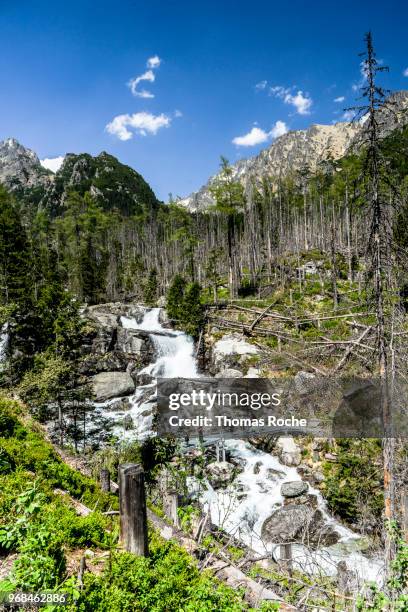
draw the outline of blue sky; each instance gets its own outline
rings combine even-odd
[[[169,193],[182,196],[201,186],[217,169],[221,153],[232,162],[255,154],[286,129],[302,129],[313,123],[327,123],[341,119],[344,107],[354,103],[356,94],[353,88],[360,80],[358,53],[363,50],[364,32],[372,28],[378,57],[390,66],[391,72],[383,78],[384,85],[394,89],[408,89],[408,47],[407,42],[408,2],[391,0],[387,3],[371,0],[334,2],[293,0],[289,2],[225,0],[198,2],[184,1],[74,0],[64,3],[36,0],[0,1],[0,70],[2,89],[0,100],[0,138],[13,136],[37,152],[40,158],[53,158],[68,152],[97,154],[104,149],[141,172],[161,199],[166,199]]]

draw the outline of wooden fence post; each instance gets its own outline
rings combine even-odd
[[[177,528],[179,528],[178,505],[178,495],[177,491],[173,490],[169,490],[166,494],[166,507],[167,505],[166,512],[167,516],[169,517],[173,525]]]
[[[402,490],[401,497],[402,522],[402,528],[404,536],[405,542],[408,543],[408,489]]]
[[[110,473],[108,469],[104,468],[100,470],[100,484],[102,491],[106,492],[110,492]]]
[[[293,566],[292,561],[292,544],[290,543],[280,544],[280,561],[283,567],[291,574]]]
[[[119,465],[119,492],[120,514],[120,524],[121,540],[126,551],[143,556],[148,556],[147,514],[144,475],[144,471],[141,464],[127,463]]]

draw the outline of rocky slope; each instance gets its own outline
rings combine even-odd
[[[232,166],[234,178],[242,183],[245,187],[250,183],[260,184],[263,178],[286,176],[292,172],[307,169],[313,172],[320,163],[331,159],[335,160],[344,156],[350,149],[360,146],[364,138],[364,121],[354,123],[340,122],[333,125],[313,125],[306,130],[291,131],[276,139],[268,148],[261,151],[257,156],[239,161]],[[382,136],[386,136],[395,129],[404,125],[408,122],[408,91],[402,91],[394,94],[389,98],[389,110],[381,112],[379,119]],[[213,183],[218,179],[220,175],[215,175],[202,187],[198,191],[183,199],[179,203],[192,211],[199,210],[204,210],[214,203],[210,190]]]
[[[141,175],[131,168],[121,163],[114,157],[104,151],[95,157],[88,154],[67,154],[61,167],[55,174],[44,168],[35,152],[26,148],[13,138],[9,138],[0,143],[0,183],[3,184],[28,206],[37,205],[55,215],[61,212],[67,197],[72,190],[82,194],[89,191],[96,201],[105,209],[111,210],[115,208],[125,215],[133,215],[142,211],[143,206],[150,208],[158,205],[158,201],[153,191]]]
[[[18,191],[38,187],[46,188],[52,182],[52,173],[44,168],[35,152],[23,146],[14,138],[8,138],[0,143],[0,183],[4,184],[7,188],[13,191]]]

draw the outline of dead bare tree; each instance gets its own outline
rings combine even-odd
[[[384,433],[383,448],[385,515],[387,522],[392,520],[395,514],[394,501],[394,451],[395,441],[393,437],[392,424],[390,384],[390,347],[389,318],[387,314],[390,304],[393,244],[390,220],[390,211],[389,200],[384,193],[385,162],[380,145],[381,129],[387,110],[391,110],[387,101],[388,92],[377,84],[377,73],[388,71],[388,67],[381,65],[376,56],[370,31],[365,36],[366,50],[363,54],[362,71],[366,80],[361,90],[365,103],[348,110],[356,111],[358,119],[364,118],[364,129],[362,133],[363,144],[365,148],[362,182],[364,186],[366,206],[370,220],[367,250],[369,276],[376,316],[376,341],[378,367],[381,386],[381,398]],[[385,540],[387,569],[389,569],[393,556],[393,547],[390,535],[386,530]]]

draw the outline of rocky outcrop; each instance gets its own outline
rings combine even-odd
[[[238,377],[239,372],[242,377],[241,370],[252,357],[259,354],[257,347],[242,339],[241,335],[237,333],[233,333],[225,335],[212,346],[210,358],[210,367],[211,373],[220,377]]]
[[[301,461],[301,452],[299,446],[295,442],[293,438],[289,436],[290,437],[281,437],[277,439],[276,446],[276,450],[280,460],[284,465],[291,466],[296,466],[300,465]]]
[[[208,479],[210,483],[214,489],[227,487],[233,480],[237,472],[236,466],[226,461],[221,461],[219,462],[215,462],[208,464],[206,468],[206,472]]]
[[[47,188],[52,182],[52,173],[44,168],[42,166],[38,157],[35,152],[23,146],[14,138],[8,138],[0,143],[0,183],[4,184],[10,191],[17,191],[39,187]]]
[[[291,482],[286,482],[281,485],[281,495],[286,498],[293,498],[301,496],[308,492],[308,483],[301,481],[293,481]]]
[[[102,372],[91,377],[90,380],[95,398],[96,402],[102,402],[112,398],[129,395],[135,391],[135,384],[131,376],[126,372]]]
[[[332,545],[338,542],[339,536],[335,530],[328,525],[326,525],[321,511],[314,509],[311,505],[307,504],[291,505],[286,505],[276,510],[263,524],[261,532],[262,540],[268,543],[300,542],[315,546],[326,545]]]
[[[138,370],[151,362],[154,355],[154,347],[148,332],[131,328],[141,323],[146,309],[136,304],[108,303],[85,308],[82,315],[86,322],[85,332],[82,350],[83,356],[80,368],[82,374],[95,376],[100,373],[127,372],[128,376],[134,376],[135,383]]]
[[[60,213],[68,196],[74,190],[83,196],[87,191],[104,210],[117,210],[126,216],[137,214],[146,208],[155,208],[160,204],[153,191],[140,174],[133,169],[121,163],[114,157],[104,151],[95,157],[85,153],[80,155],[69,153],[65,155],[62,165],[55,174],[43,166],[35,152],[23,146],[13,137],[0,142],[0,182],[24,200],[36,204],[54,214]]]

